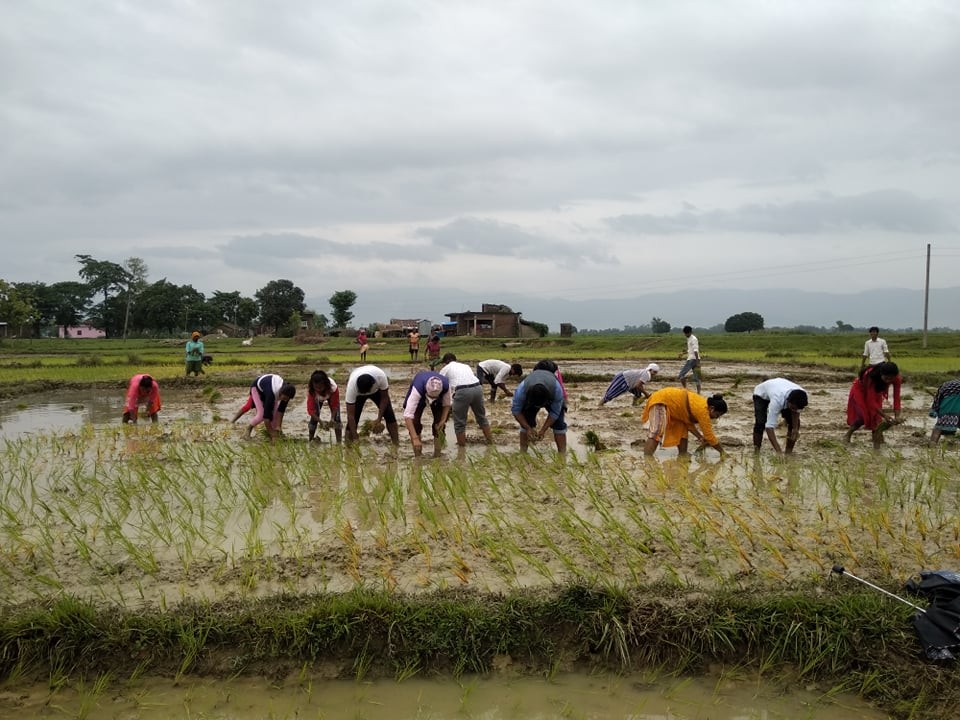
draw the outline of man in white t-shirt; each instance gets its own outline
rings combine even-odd
[[[799,437],[800,429],[800,413],[808,404],[807,392],[801,386],[784,378],[772,378],[757,385],[753,392],[753,400],[755,420],[753,431],[753,442],[755,451],[759,452],[765,432],[776,454],[791,454]],[[776,427],[781,416],[786,422],[788,432],[784,450],[780,445],[776,436]]]
[[[861,370],[868,364],[872,366],[889,361],[891,357],[886,340],[878,337],[879,329],[876,325],[868,330],[870,338],[865,343],[861,361]]]
[[[384,422],[393,445],[399,445],[399,428],[389,395],[389,381],[384,371],[375,365],[365,365],[357,368],[349,375],[345,396],[347,419],[347,429],[346,436],[348,444],[359,439],[358,427],[363,406],[369,398],[377,408],[378,413],[375,423]]]
[[[522,366],[516,363],[511,364],[495,359],[489,359],[478,363],[476,374],[481,384],[489,384],[491,388],[490,401],[495,402],[497,389],[501,389],[509,398],[514,394],[508,389],[505,383],[506,379],[513,376],[518,377],[522,376]]]
[[[678,375],[678,379],[683,387],[686,388],[687,384],[686,376],[692,372],[696,386],[697,393],[701,393],[701,383],[700,356],[698,338],[693,334],[691,326],[688,325],[683,328],[683,333],[687,339],[686,360]]]
[[[478,377],[473,373],[468,365],[457,361],[456,354],[446,352],[441,361],[443,365],[439,373],[447,378],[453,395],[452,410],[456,440],[459,448],[466,448],[466,427],[468,411],[472,410],[478,425],[482,431],[487,444],[494,444],[490,423],[486,416],[484,402],[484,390]]]

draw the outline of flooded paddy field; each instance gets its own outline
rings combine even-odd
[[[343,691],[393,701],[420,687],[407,682],[446,669],[491,671],[512,656],[511,687],[529,676],[595,665],[629,674],[651,662],[664,669],[653,694],[668,692],[675,670],[699,673],[731,667],[765,676],[780,691],[799,688],[830,699],[835,688],[887,699],[883,712],[906,717],[911,704],[875,687],[883,677],[916,695],[929,681],[938,693],[957,693],[957,673],[940,667],[919,675],[908,611],[829,575],[834,562],[893,590],[920,570],[960,566],[958,445],[928,446],[930,388],[904,386],[905,424],[890,430],[879,453],[862,432],[849,447],[841,443],[849,376],[820,369],[739,366],[705,374],[704,393],[723,392],[731,409],[714,427],[730,453],[722,459],[712,450],[680,460],[673,449],[643,458],[639,409],[627,395],[602,408],[598,404],[615,365],[567,363],[571,453],[560,459],[547,439],[521,455],[507,398],[488,405],[497,444],[487,448],[471,419],[466,453],[444,446],[437,457],[414,458],[403,429],[399,451],[382,435],[365,436],[355,448],[335,445],[331,430],[309,445],[301,399],[290,404],[283,442],[245,441],[242,425],[226,421],[244,401],[245,389],[212,378],[164,386],[160,424],[119,425],[123,388],[69,389],[0,403],[0,603],[9,622],[2,644],[5,673],[26,682],[46,661],[37,637],[35,611],[97,626],[103,613],[158,622],[156,651],[136,645],[124,663],[81,652],[48,671],[61,681],[47,683],[82,698],[122,697],[124,678],[161,670],[187,693],[197,674],[229,680],[236,692],[263,673],[269,652],[222,639],[213,620],[252,607],[253,624],[265,623],[275,609],[328,607],[332,597],[365,611],[355,631],[375,640],[367,650],[350,634],[352,661],[335,663],[332,677],[353,677]],[[403,648],[417,642],[404,610],[387,631],[372,621],[366,596],[478,604],[480,614],[512,597],[510,611],[555,601],[578,621],[555,620],[564,638],[521,659],[501,648],[529,637],[500,616],[482,633],[461,626],[456,635],[473,639],[470,661]],[[792,377],[811,393],[795,457],[755,456],[750,443],[753,384],[774,374]],[[573,705],[566,716],[545,684],[543,706],[505,704],[473,713],[487,717],[646,717],[633,696],[609,711]],[[739,704],[722,716],[715,676],[712,715],[651,703],[649,717],[834,717],[827,706],[790,696],[796,711]],[[271,679],[294,695],[303,693],[297,673],[311,674],[324,655],[303,654],[292,639]],[[372,706],[340,716],[317,705],[286,707],[277,717],[380,717]],[[463,683],[452,685],[404,717],[451,717],[445,697]],[[398,406],[413,369],[396,365],[394,403]],[[404,679],[398,683],[365,685],[369,675]],[[244,717],[239,711],[207,710],[208,717]],[[316,617],[300,632],[321,633]],[[864,706],[846,717],[876,717]],[[28,697],[41,690],[13,682]],[[597,452],[588,430],[607,448]],[[666,371],[652,388],[670,384]],[[99,676],[110,689],[92,690]],[[508,690],[490,692],[499,703]]]
[[[90,685],[63,689],[52,697],[48,686],[20,688],[16,694],[0,692],[0,714],[27,720],[80,716],[81,711],[102,720],[167,720],[172,717],[243,720],[314,718],[355,718],[359,720],[395,720],[399,718],[430,718],[437,720],[471,717],[487,720],[545,720],[558,718],[661,720],[882,720],[889,716],[850,694],[824,695],[800,688],[787,690],[761,682],[727,678],[690,678],[652,681],[640,675],[597,676],[582,674],[562,674],[550,679],[491,675],[458,678],[349,681],[297,676],[278,682],[261,678],[199,679],[176,682],[157,678],[125,682],[118,686],[97,688]]]

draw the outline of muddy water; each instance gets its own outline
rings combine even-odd
[[[393,720],[404,718],[480,718],[487,720],[569,718],[658,720],[879,720],[889,717],[854,697],[792,689],[784,693],[768,685],[743,680],[687,679],[650,683],[637,676],[594,676],[568,673],[552,679],[477,677],[362,682],[291,678],[279,685],[260,678],[174,681],[147,679],[110,686],[98,693],[94,684],[63,689],[52,695],[46,686],[0,691],[0,716],[30,720],[42,718],[87,717],[109,720],[166,720],[170,718],[195,718],[248,720],[298,718]]]

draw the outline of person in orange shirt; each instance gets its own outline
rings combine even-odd
[[[680,456],[688,453],[688,435],[692,434],[704,444],[712,447],[723,455],[723,449],[712,428],[712,421],[717,419],[727,412],[727,404],[720,394],[707,398],[683,388],[670,387],[659,390],[651,394],[643,410],[642,421],[647,425],[649,433],[644,448],[645,455],[653,455],[659,445],[666,447],[677,447]]]
[[[138,409],[140,404],[146,404],[146,412],[153,424],[158,421],[157,415],[161,408],[161,401],[157,382],[149,374],[136,374],[129,382],[122,419],[123,423],[129,423],[136,424],[138,417]]]

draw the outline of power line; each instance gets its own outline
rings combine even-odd
[[[800,274],[895,263],[908,264],[912,261],[918,263],[917,268],[925,256],[925,251],[892,251],[880,253],[876,253],[866,259],[862,255],[826,260],[752,267],[722,272],[710,272],[709,281],[731,280],[760,275],[767,277],[778,277],[786,275]],[[567,296],[591,293],[598,290],[613,291],[638,288],[638,282],[631,282],[561,288],[556,288],[540,293],[530,293],[541,295],[561,293]],[[690,273],[680,276],[655,280],[648,276],[643,280],[642,289],[645,293],[654,290],[667,290],[677,288],[689,288],[694,282]],[[948,247],[948,249],[956,249],[956,253],[934,253],[935,257],[960,257],[960,247]]]

